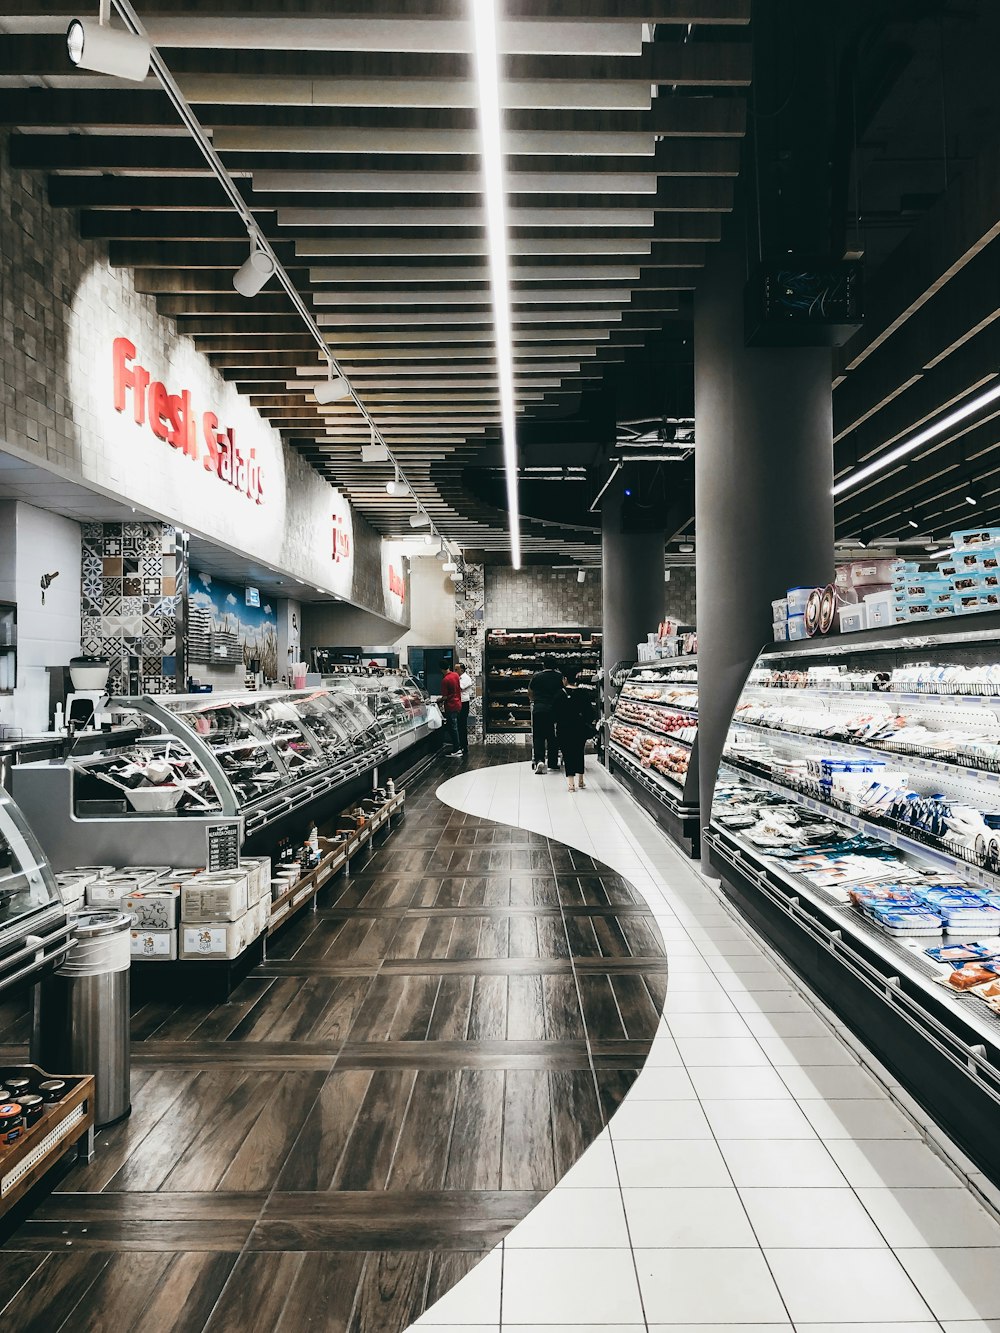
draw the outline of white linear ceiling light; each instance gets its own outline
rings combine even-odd
[[[1000,379],[986,391],[978,395],[938,421],[922,430],[916,435],[836,483],[832,490],[834,496],[838,495],[888,467],[895,462],[974,414],[982,408],[1000,398]]]
[[[484,196],[486,212],[489,267],[497,356],[497,370],[501,411],[501,426],[512,565],[517,570],[521,565],[521,547],[518,487],[516,421],[508,254],[500,93],[500,73],[497,34],[496,0],[470,0],[474,37]]]

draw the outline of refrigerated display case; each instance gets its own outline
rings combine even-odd
[[[609,770],[659,823],[675,843],[692,857],[700,854],[697,740],[698,710],[697,664],[693,658],[670,658],[633,665],[622,682],[612,716],[606,720],[606,762]]]
[[[994,1134],[1000,1105],[1000,616],[982,614],[929,624],[925,634],[913,623],[816,643],[784,644],[763,651],[751,671],[733,715],[705,840],[726,894],[993,1179],[1000,1180],[1000,1147]]]
[[[63,958],[71,943],[67,912],[59,893],[54,876],[38,842],[18,806],[6,792],[0,789],[0,996],[15,986],[32,984]]]

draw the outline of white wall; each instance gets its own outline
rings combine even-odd
[[[410,560],[410,600],[411,628],[395,642],[402,655],[409,646],[454,646],[456,624],[455,585],[442,570],[441,562],[431,557],[417,557]]]
[[[76,522],[22,503],[4,502],[0,506],[0,600],[14,600],[17,605],[17,688],[13,697],[0,696],[0,722],[14,724],[27,734],[48,730],[48,665],[63,665],[80,652],[81,587],[81,532]],[[43,605],[41,583],[43,574],[59,572],[46,591]]]

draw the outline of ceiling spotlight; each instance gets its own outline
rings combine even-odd
[[[971,494],[965,494],[964,499],[965,503],[971,506],[975,506],[978,502],[976,498]]]
[[[412,528],[421,528],[429,525],[430,521],[429,516],[422,511],[418,511],[410,516],[409,523]]]
[[[252,239],[250,252],[247,258],[233,276],[233,286],[238,293],[248,299],[257,296],[276,270],[272,257]]]
[[[583,584],[586,580],[586,574],[584,570],[580,569],[577,573],[577,580],[578,584]]]
[[[134,82],[142,82],[148,74],[151,60],[151,46],[147,40],[133,33],[111,27],[110,23],[76,18],[69,23],[66,34],[67,51],[70,62],[78,68]]]
[[[333,366],[331,362],[328,378],[315,386],[314,393],[317,402],[321,404],[328,404],[343,400],[351,395],[351,387],[349,383],[344,377],[334,374]]]

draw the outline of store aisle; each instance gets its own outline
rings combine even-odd
[[[697,873],[594,762],[587,792],[569,795],[560,774],[539,777],[523,762],[460,774],[439,787],[438,796],[456,808],[557,839],[608,863],[639,889],[651,907],[666,943],[670,972],[664,1018],[647,1061],[621,1109],[587,1155],[479,1268],[415,1326],[421,1330],[579,1330],[741,1330],[745,1333],[944,1330],[954,1333],[1000,1330],[1000,1227],[978,1202],[973,1188],[931,1151],[898,1086],[877,1082],[791,977],[777,967],[721,905]]]
[[[405,819],[369,861],[325,891],[319,912],[306,914],[273,940],[268,958],[223,1005],[147,1004],[133,1019],[133,1113],[128,1121],[99,1135],[93,1163],[71,1168],[54,1194],[6,1239],[0,1270],[0,1322],[10,1330],[93,1329],[249,1333],[400,1333],[490,1253],[586,1151],[626,1095],[651,1046],[666,993],[666,958],[655,923],[637,891],[597,861],[543,836],[456,811],[436,798],[435,787],[454,766],[438,759],[426,778],[408,788]],[[4,1055],[25,1056],[26,1019],[17,1016],[0,1038]],[[491,1256],[474,1277],[487,1283],[499,1257]]]

